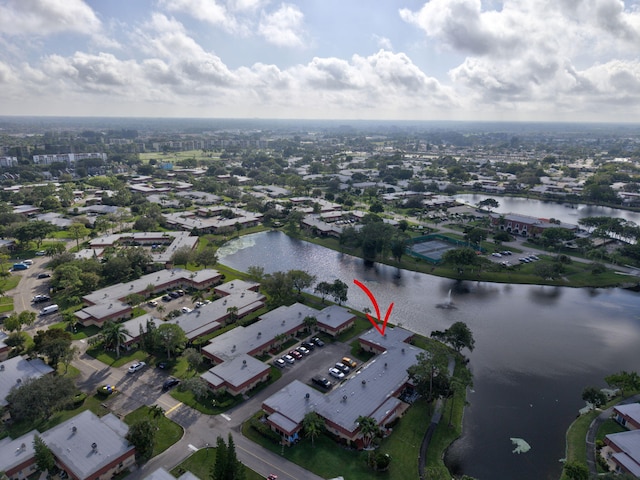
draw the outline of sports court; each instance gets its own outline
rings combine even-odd
[[[410,249],[411,253],[419,257],[435,263],[437,263],[441,261],[443,255],[446,251],[458,248],[455,244],[446,242],[447,241],[431,239],[433,240],[427,240],[411,245]]]

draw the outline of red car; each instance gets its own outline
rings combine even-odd
[[[293,350],[289,352],[289,355],[293,356],[296,360],[302,359],[303,355],[299,352],[295,350]]]

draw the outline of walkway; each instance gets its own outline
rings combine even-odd
[[[419,477],[421,480],[425,479],[424,467],[425,467],[427,451],[432,437],[442,417],[443,400],[438,397],[430,424],[426,432],[421,445],[418,461]],[[448,371],[450,376],[453,375],[455,364],[455,358],[451,357],[448,364]]]
[[[613,412],[613,408],[618,405],[623,405],[633,403],[640,402],[640,393],[631,397],[625,399],[601,412],[590,424],[586,437],[587,463],[591,476],[598,476],[597,467],[597,452],[595,443],[597,433],[600,427],[606,420],[610,419]]]

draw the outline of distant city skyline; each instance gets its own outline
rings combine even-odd
[[[640,0],[414,0],[374,2],[370,0],[323,1],[209,0],[0,0],[0,115],[24,115],[393,120],[628,122],[640,122]]]

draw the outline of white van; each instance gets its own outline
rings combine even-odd
[[[53,304],[43,308],[40,312],[41,317],[42,316],[57,312],[59,310],[59,306],[57,304]]]

